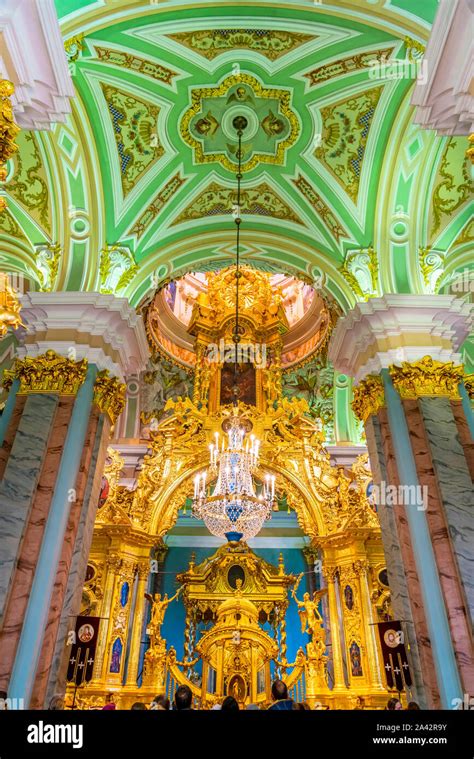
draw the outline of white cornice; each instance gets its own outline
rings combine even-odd
[[[46,293],[42,292],[29,292],[21,297],[22,308],[21,315],[27,329],[18,331],[22,344],[18,350],[18,356],[27,355],[36,356],[51,348],[61,355],[70,356],[70,350],[74,347],[76,360],[86,358],[100,369],[107,369],[121,380],[144,369],[149,355],[149,350],[142,318],[129,304],[126,299],[97,293],[65,292]]]
[[[358,303],[347,315],[340,319],[333,333],[329,348],[329,357],[337,370],[354,378],[356,384],[369,374],[378,374],[382,369],[404,361],[415,362],[428,355],[439,361],[462,363],[458,349],[468,336],[472,325],[472,305],[452,295],[387,294],[379,298],[373,298],[366,302]]]

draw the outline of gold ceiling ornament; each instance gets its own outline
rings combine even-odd
[[[131,281],[138,270],[138,266],[131,251],[125,246],[114,244],[103,247],[100,252],[99,274],[100,280],[99,289],[102,294],[119,294]]]
[[[57,393],[61,395],[76,395],[86,376],[88,365],[87,358],[77,362],[59,355],[54,350],[49,350],[45,353],[34,358],[28,356],[23,359],[16,359],[13,369],[4,371],[3,387],[9,388],[14,380],[18,379],[20,383],[18,394],[23,395],[33,393]]]
[[[57,276],[61,257],[63,250],[60,244],[48,244],[46,245],[41,245],[37,248],[36,255],[36,266],[40,283],[40,290],[43,292],[52,292]]]
[[[272,288],[269,274],[247,265],[242,265],[238,268],[240,272],[239,283],[239,313],[260,317],[258,321],[264,323],[267,318],[276,316],[281,308],[282,299],[279,291]],[[233,265],[216,272],[208,272],[206,276],[208,287],[207,293],[201,293],[198,297],[198,304],[209,305],[215,318],[220,319],[226,316],[229,311],[235,311],[235,297],[236,267]]]
[[[281,165],[285,162],[286,151],[295,144],[301,130],[300,122],[292,106],[292,91],[288,89],[264,87],[257,78],[247,73],[240,73],[226,77],[217,87],[192,88],[190,92],[191,104],[182,117],[178,127],[182,140],[193,149],[195,163],[201,164],[218,162],[226,169],[234,173],[237,166],[236,152],[226,132],[226,112],[233,115],[234,107],[239,110],[245,109],[245,117],[251,120],[250,132],[256,137],[245,138],[241,151],[243,160],[240,169],[243,173],[250,171],[262,163]],[[268,115],[261,121],[262,115],[261,110],[268,108]],[[272,143],[274,147],[274,153],[269,149]]]
[[[404,36],[404,42],[407,52],[408,61],[413,62],[417,59],[421,58],[424,54],[426,49],[424,44],[413,38],[409,36]]]
[[[79,58],[85,47],[85,36],[83,32],[70,38],[64,42],[64,47],[67,57],[69,63],[74,62]]]
[[[444,261],[445,257],[444,253],[432,250],[431,246],[421,247],[418,248],[418,253],[420,268],[425,286],[433,292],[436,292],[436,285],[440,277],[444,271]]]
[[[474,163],[474,133],[471,133],[468,138],[469,146],[466,151],[466,155],[470,160],[473,165]]]
[[[459,399],[459,385],[463,380],[464,373],[462,365],[455,366],[453,362],[440,362],[427,355],[417,362],[403,362],[401,366],[392,365],[389,370],[394,386],[403,399],[416,398],[422,396],[445,397],[452,399]]]
[[[352,289],[355,295],[363,300],[367,300],[371,297],[378,295],[378,277],[379,267],[377,254],[373,247],[369,246],[370,247],[358,250],[348,250],[344,262],[339,268],[340,272]]]
[[[382,377],[375,375],[369,375],[364,379],[353,390],[354,399],[352,403],[352,408],[355,414],[361,421],[365,423],[370,415],[376,414],[385,404],[385,398]]]
[[[5,182],[7,174],[5,166],[6,162],[17,152],[18,147],[14,141],[16,136],[20,129],[14,121],[12,105],[10,99],[14,92],[14,87],[13,83],[7,80],[0,80],[0,182]],[[0,212],[4,210],[6,206],[6,202],[4,198],[0,198]]]
[[[113,425],[122,412],[125,406],[125,395],[126,385],[122,383],[115,377],[110,377],[108,370],[102,370],[97,376],[94,387],[94,402],[102,413],[107,413]]]
[[[6,335],[9,327],[16,329],[21,326],[25,326],[22,321],[20,315],[21,305],[17,294],[10,283],[8,274],[0,271],[0,338]]]

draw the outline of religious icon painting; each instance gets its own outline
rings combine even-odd
[[[244,679],[241,675],[236,674],[230,678],[227,691],[227,695],[233,696],[240,704],[245,700],[247,689]]]
[[[114,642],[112,649],[112,656],[110,668],[110,673],[119,673],[121,665],[121,659],[123,647],[122,641],[118,637]]]
[[[129,584],[128,582],[124,582],[121,588],[120,598],[120,602],[122,607],[126,606],[128,600],[129,592]]]
[[[349,653],[351,665],[351,670],[352,676],[357,677],[362,676],[363,674],[360,649],[357,643],[353,641],[350,646]]]
[[[344,590],[344,596],[346,607],[350,610],[352,610],[354,602],[353,596],[353,592],[351,586],[347,585],[346,586]]]
[[[109,481],[104,475],[102,478],[99,498],[98,505],[98,509],[102,508],[106,501],[109,493]]]

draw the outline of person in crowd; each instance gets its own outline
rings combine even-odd
[[[388,700],[385,710],[400,710],[403,708],[401,703],[399,699],[393,697]]]
[[[136,702],[131,706],[131,710],[147,710],[147,709],[146,705],[142,702]]]
[[[227,696],[222,703],[221,711],[235,712],[240,710],[239,705],[235,698],[232,696]]]
[[[361,696],[357,696],[354,708],[354,710],[364,710],[365,708],[365,701],[363,697]]]
[[[174,703],[175,709],[179,711],[192,709],[192,692],[188,685],[181,685],[177,688],[174,699]]]
[[[114,710],[116,709],[116,705],[114,701],[114,694],[112,693],[108,693],[105,698],[105,704],[102,708],[102,710]]]
[[[56,695],[52,697],[49,703],[48,710],[64,710],[64,698]]]
[[[304,702],[298,702],[293,704],[293,709],[302,711],[305,710],[311,710],[311,708],[307,702],[303,701]]]
[[[1,690],[0,690],[0,711],[2,710],[6,710],[8,709],[7,700],[7,691]]]
[[[407,706],[407,710],[420,710],[420,707],[418,703],[414,701],[410,701]]]
[[[150,705],[150,710],[170,710],[170,701],[164,694],[160,694],[155,696],[155,697]]]
[[[293,700],[288,697],[288,690],[286,684],[281,680],[278,679],[273,682],[271,692],[272,692],[273,702],[269,709],[270,710],[293,710]]]

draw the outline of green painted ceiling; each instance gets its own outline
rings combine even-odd
[[[71,116],[50,133],[21,134],[6,186],[10,210],[0,218],[3,267],[24,271],[44,289],[113,291],[137,304],[163,281],[191,269],[215,268],[230,263],[234,252],[235,148],[228,128],[232,115],[240,110],[249,118],[249,138],[244,143],[242,241],[245,259],[257,266],[324,278],[325,286],[345,310],[361,297],[388,292],[434,292],[456,272],[472,264],[472,230],[469,226],[469,171],[463,138],[441,138],[414,125],[410,98],[414,83],[413,70],[406,66],[406,35],[425,44],[437,4],[436,0],[343,0],[331,3],[166,2],[138,3],[115,0],[103,4],[60,0],[56,2],[64,41],[84,34],[82,46],[69,48],[70,68],[77,94]],[[402,78],[378,77],[375,63],[383,56],[398,60]],[[56,254],[41,250],[41,246],[58,246]]]

